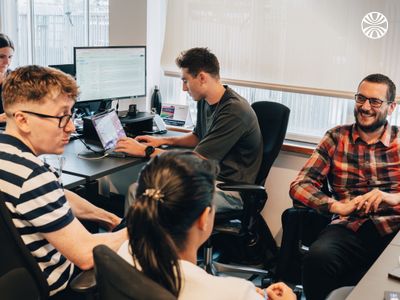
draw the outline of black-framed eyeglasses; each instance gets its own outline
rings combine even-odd
[[[39,113],[28,111],[22,111],[20,112],[31,114],[39,117],[46,118],[58,119],[59,121],[58,127],[61,128],[65,128],[69,121],[74,119],[74,115],[69,114],[61,116],[53,116]],[[15,116],[15,113],[14,114]]]
[[[369,98],[359,93],[357,94],[355,94],[355,102],[362,105],[368,100],[372,108],[380,108],[383,103],[386,102],[389,104],[392,102],[390,102],[376,98]]]

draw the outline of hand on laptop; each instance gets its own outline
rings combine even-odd
[[[148,146],[144,143],[140,143],[134,139],[126,137],[119,139],[114,150],[116,152],[123,152],[128,154],[129,155],[133,156],[144,157],[145,155],[145,148]]]
[[[144,145],[148,146],[159,147],[164,144],[164,142],[162,138],[159,138],[147,135],[142,135],[144,136],[138,136],[134,139],[137,141],[144,144]]]

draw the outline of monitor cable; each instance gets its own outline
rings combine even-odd
[[[77,154],[78,157],[82,159],[91,160],[101,159],[106,157],[109,155],[103,151],[99,151],[95,150],[91,147],[81,138],[79,138],[79,139],[86,148],[88,150],[99,156],[91,157],[84,156],[81,152]]]
[[[117,99],[116,110],[117,115],[118,115],[119,109],[119,99]]]

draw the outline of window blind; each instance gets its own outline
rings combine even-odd
[[[166,75],[177,75],[179,71],[175,65],[175,58],[183,50],[198,46],[210,48],[217,56],[220,62],[223,81],[245,86],[262,87],[271,89],[349,98],[353,95],[360,80],[368,74],[379,72],[388,75],[400,87],[400,1],[396,0],[334,0],[168,0],[165,39],[161,62]],[[388,30],[385,36],[379,39],[371,39],[365,36],[361,29],[361,21],[368,12],[379,12],[385,15],[388,21]]]

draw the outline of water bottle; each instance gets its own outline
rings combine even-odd
[[[161,102],[161,95],[157,85],[156,85],[153,92],[151,99],[151,110],[157,112],[155,113],[160,114],[161,110],[162,103]]]

